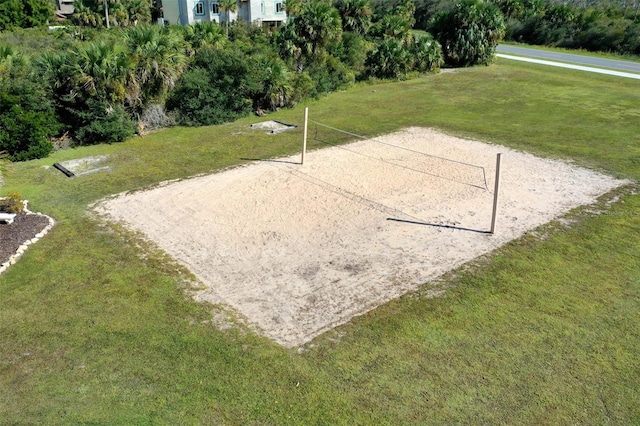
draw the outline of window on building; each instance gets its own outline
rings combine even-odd
[[[204,15],[204,4],[202,1],[195,3],[195,15]]]
[[[220,12],[219,7],[219,3],[215,2],[212,2],[211,5],[211,14],[214,15],[219,15]]]
[[[284,13],[284,3],[280,2],[276,2],[275,5],[275,9],[276,13]]]
[[[262,15],[265,15],[266,13],[266,6],[264,0],[261,3],[261,11]]]

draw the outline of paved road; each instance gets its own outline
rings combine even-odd
[[[501,53],[526,56],[534,58],[539,58],[548,60],[574,63],[587,66],[603,68],[636,73],[640,73],[640,63],[618,60],[604,59],[573,54],[554,52],[508,45],[497,45],[497,53]]]

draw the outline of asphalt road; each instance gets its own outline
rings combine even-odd
[[[611,60],[573,54],[554,52],[516,46],[504,45],[498,45],[496,51],[500,53],[525,56],[553,61],[567,62],[591,67],[606,68],[621,71],[636,73],[640,73],[640,63],[620,60]]]

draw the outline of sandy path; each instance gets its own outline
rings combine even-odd
[[[411,128],[377,139],[433,155],[485,167],[473,167],[367,141],[307,153],[304,165],[294,164],[300,157],[260,162],[221,173],[181,181],[147,191],[121,195],[98,204],[97,211],[140,231],[191,270],[207,287],[196,295],[197,299],[230,305],[254,324],[265,335],[286,346],[298,346],[329,329],[415,288],[435,277],[505,243],[575,207],[593,202],[596,197],[624,183],[607,176],[557,161],[546,160],[500,146],[451,137],[430,129]],[[503,153],[497,234],[491,236],[485,233],[490,225],[495,159],[497,152]]]

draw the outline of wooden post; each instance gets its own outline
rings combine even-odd
[[[300,164],[303,164],[306,151],[307,140],[308,122],[308,107],[305,107],[304,114],[303,136],[303,143],[302,148],[301,159]]]
[[[497,154],[496,162],[495,183],[494,190],[493,207],[490,232],[493,235],[495,231],[495,227],[497,212],[497,208],[499,187],[500,173],[501,153]]]

